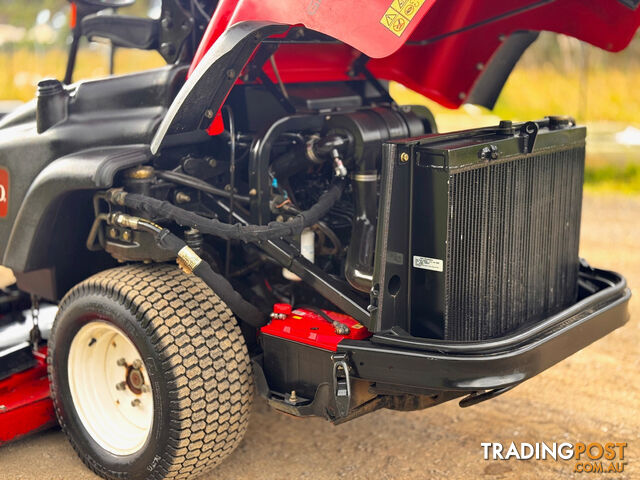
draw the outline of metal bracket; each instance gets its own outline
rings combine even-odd
[[[502,394],[507,392],[516,387],[520,383],[516,383],[516,384],[509,386],[486,391],[478,392],[474,392],[460,400],[459,405],[460,407],[464,408],[472,406],[490,399],[492,399]]]
[[[538,123],[530,121],[523,124],[520,130],[521,146],[521,152],[524,154],[531,153],[534,149],[535,143],[537,136],[539,128]]]
[[[351,389],[349,368],[347,362],[347,355],[343,353],[338,353],[331,356],[333,363],[333,381],[334,395],[337,411],[336,418],[341,418],[347,416],[349,412],[351,400]]]

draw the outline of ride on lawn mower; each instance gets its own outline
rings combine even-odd
[[[397,105],[389,95],[386,81],[396,81],[453,109],[466,102],[492,107],[518,58],[543,30],[567,34],[613,52],[626,47],[640,23],[636,0],[516,0],[506,1],[420,0],[219,0],[163,0],[160,19],[138,18],[117,13],[134,0],[73,0],[72,42],[64,80],[42,79],[34,100],[0,120],[0,243],[4,264],[13,270],[18,286],[5,288],[0,304],[0,443],[58,421],[85,465],[104,478],[187,478],[217,464],[234,450],[246,431],[254,389],[274,409],[297,417],[318,416],[339,424],[379,409],[418,410],[457,398],[463,408],[499,396],[626,323],[630,292],[620,274],[592,267],[578,255],[586,131],[567,115],[524,122],[503,121],[493,127],[439,134],[433,116],[426,107]],[[164,68],[96,80],[72,82],[79,42],[104,37],[115,47],[157,50],[168,63]]]

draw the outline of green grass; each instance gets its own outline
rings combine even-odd
[[[594,167],[587,166],[585,170],[585,187],[587,191],[606,192],[612,192],[635,195],[640,193],[640,164],[634,163],[630,163],[622,166],[616,165],[605,165]]]

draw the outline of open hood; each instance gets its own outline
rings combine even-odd
[[[245,21],[261,21],[289,25],[301,25],[337,39],[339,43],[320,45],[306,45],[302,42],[281,46],[276,55],[280,75],[284,82],[341,80],[349,78],[347,74],[355,58],[362,54],[371,57],[366,67],[377,77],[396,81],[453,109],[468,100],[475,85],[501,49],[510,51],[507,61],[501,55],[502,69],[511,69],[524,49],[532,42],[536,35],[522,36],[523,32],[551,31],[572,36],[609,51],[619,51],[628,45],[640,23],[639,0],[311,0],[221,0],[194,60],[194,67],[220,35],[230,26]],[[497,96],[495,92],[476,96],[479,103],[490,105]],[[499,79],[505,72],[495,73],[495,65],[491,74]]]

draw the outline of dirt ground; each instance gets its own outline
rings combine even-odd
[[[473,479],[640,478],[640,302],[636,286],[640,284],[640,197],[624,197],[587,194],[584,203],[581,253],[593,265],[625,273],[635,295],[631,302],[632,320],[628,325],[499,398],[464,410],[454,402],[423,411],[410,413],[379,411],[337,427],[318,419],[296,419],[269,410],[263,401],[256,400],[249,430],[239,449],[217,469],[204,477],[208,479],[337,479]],[[627,442],[625,474],[621,475],[601,475],[573,473],[573,461],[484,461],[480,442],[501,442],[507,445],[511,442]],[[96,479],[78,459],[59,430],[37,434],[0,448],[0,479]]]

